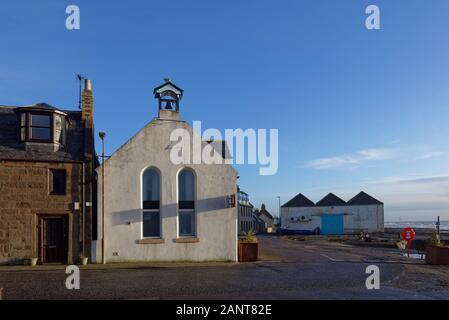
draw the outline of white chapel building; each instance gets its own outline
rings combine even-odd
[[[237,225],[238,217],[235,202],[237,173],[230,164],[192,164],[193,149],[182,154],[191,158],[184,164],[174,164],[170,156],[177,144],[169,139],[175,129],[185,129],[192,140],[201,133],[194,132],[191,126],[180,119],[180,102],[184,91],[166,79],[165,83],[153,90],[159,105],[158,115],[108,158],[104,164],[104,194],[102,188],[102,166],[97,169],[98,177],[98,239],[93,252],[94,262],[145,261],[237,261]],[[218,148],[213,151],[225,157]],[[201,147],[211,143],[202,141]],[[102,203],[104,203],[104,221],[102,220],[103,212]],[[104,225],[104,246],[102,239]]]

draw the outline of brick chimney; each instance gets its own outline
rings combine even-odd
[[[91,80],[85,79],[84,84],[84,88],[81,99],[82,105],[82,117],[84,128],[84,175],[85,182],[82,203],[86,204],[91,202],[92,206],[83,205],[84,211],[84,232],[85,246],[83,254],[89,256],[88,252],[90,252],[92,243],[93,235],[92,231],[93,221],[96,221],[96,193],[95,170],[97,161],[95,150],[94,121],[93,112],[94,114],[94,101]]]
[[[85,79],[84,89],[82,93],[82,118],[84,126],[85,133],[84,134],[84,153],[87,158],[91,158],[95,155],[94,144],[94,121],[93,117],[94,107],[94,101],[91,81],[89,79]]]
[[[91,80],[87,79],[85,79],[85,83],[83,92],[82,93],[82,119],[85,120],[89,120],[93,121],[94,103],[93,93],[92,88]]]

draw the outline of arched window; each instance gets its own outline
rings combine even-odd
[[[196,186],[195,177],[194,173],[191,170],[185,169],[179,173],[178,178],[178,210],[179,230],[178,232],[179,236],[194,236],[196,231],[195,230],[195,190]]]
[[[143,177],[142,189],[143,195],[142,197],[143,201],[143,237],[161,237],[160,226],[160,180],[159,173],[154,169],[148,169],[144,172]]]

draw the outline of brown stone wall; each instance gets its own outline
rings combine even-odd
[[[80,241],[81,205],[79,210],[74,210],[73,203],[82,201],[81,183],[82,173],[82,164],[74,163],[50,163],[30,162],[0,161],[0,263],[22,263],[25,258],[37,257],[38,243],[37,214],[68,214],[69,230],[68,263],[76,262],[81,248]],[[49,195],[50,176],[49,169],[65,169],[67,174],[66,195]]]

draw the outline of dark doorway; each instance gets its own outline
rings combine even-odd
[[[39,216],[39,252],[40,254],[39,259],[41,263],[67,263],[67,240],[68,236],[67,231],[67,216],[47,215]]]

